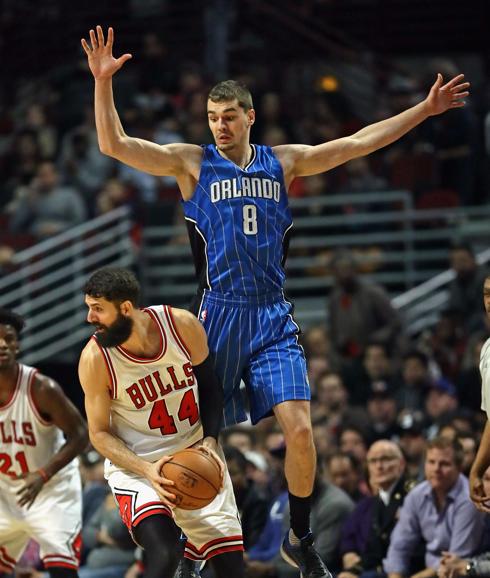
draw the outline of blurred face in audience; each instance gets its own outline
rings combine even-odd
[[[459,441],[463,449],[463,460],[462,469],[463,473],[468,474],[475,459],[477,450],[477,447],[475,437],[470,436],[459,437]],[[486,474],[488,473],[490,480],[490,470],[487,470]],[[489,486],[489,492],[490,490],[490,484]]]
[[[391,373],[390,362],[383,347],[376,345],[371,345],[366,348],[364,360],[364,366],[371,379],[378,379],[388,375]]]
[[[451,252],[451,266],[454,270],[458,277],[464,278],[470,276],[476,267],[476,263],[474,258],[468,250],[464,249],[458,249]]]
[[[347,403],[347,399],[348,395],[341,378],[338,374],[333,373],[324,376],[318,383],[317,390],[317,398],[319,403],[330,410],[336,411],[343,408]]]
[[[227,437],[226,441],[227,445],[234,447],[238,449],[243,453],[253,450],[253,446],[251,438],[244,432],[233,432]]]
[[[424,364],[421,360],[416,357],[410,357],[405,360],[403,366],[402,370],[404,382],[407,384],[411,384],[415,385],[422,384],[426,382],[428,378],[428,371]]]
[[[368,452],[367,459],[370,485],[375,489],[380,488],[387,491],[400,477],[404,471],[405,463],[403,459],[401,451],[396,444],[387,440],[381,440],[372,444]]]
[[[359,475],[353,466],[349,458],[342,456],[334,456],[330,461],[327,470],[328,478],[333,484],[342,489],[349,494],[354,494],[358,489],[360,478],[359,480]]]
[[[399,443],[407,459],[411,463],[418,462],[422,463],[422,459],[426,448],[426,440],[422,432],[416,431],[407,431],[400,435]]]
[[[346,430],[340,435],[339,446],[340,451],[344,453],[351,453],[358,459],[360,463],[364,463],[366,457],[367,449],[365,441],[360,433],[355,430]]]
[[[460,469],[456,463],[453,448],[449,447],[444,449],[436,448],[428,449],[425,462],[425,475],[427,480],[430,484],[435,492],[448,493],[456,482],[460,473]]]

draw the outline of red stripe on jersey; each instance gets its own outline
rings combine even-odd
[[[200,554],[210,547],[214,545],[221,544],[225,544],[229,542],[243,541],[243,535],[237,535],[233,536],[216,538],[206,543],[199,549],[187,540],[186,547],[194,551],[195,553]]]
[[[150,308],[145,308],[141,310],[150,315],[157,325],[160,331],[160,352],[156,356],[151,358],[141,357],[135,355],[121,346],[117,346],[116,348],[121,354],[132,362],[142,364],[151,363],[155,362],[159,360],[165,355],[167,348],[167,339],[166,335],[165,330],[157,314]]]
[[[181,337],[178,331],[170,306],[164,306],[164,309],[169,326],[172,333],[177,343],[183,352],[190,361],[191,359],[190,352],[184,341]]]
[[[7,554],[5,547],[0,546],[0,562],[8,566],[8,567],[12,566],[12,569],[15,565],[17,561]]]
[[[117,392],[117,380],[110,356],[100,344],[95,336],[92,336],[92,338],[95,342],[101,353],[108,373],[110,383],[109,386],[112,400],[116,398]]]
[[[73,563],[63,562],[59,561],[47,562],[43,560],[43,563],[46,568],[55,567],[61,567],[73,569],[77,570],[78,569],[78,565],[77,563]]]
[[[137,527],[143,520],[150,516],[155,515],[163,515],[167,516],[171,518],[172,517],[171,513],[168,508],[164,507],[158,508],[153,508],[145,512],[138,515],[133,519],[132,524],[133,528]]]
[[[40,408],[37,406],[33,392],[33,386],[35,378],[38,373],[38,370],[33,370],[29,379],[29,382],[27,387],[28,399],[34,414],[40,423],[45,426],[50,426],[54,423],[43,418]]]

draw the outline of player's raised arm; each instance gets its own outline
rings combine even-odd
[[[399,114],[382,121],[367,126],[351,136],[338,139],[315,146],[299,145],[284,145],[273,148],[283,167],[288,184],[295,176],[307,176],[324,172],[357,157],[366,155],[390,144],[397,140],[416,126],[431,116],[440,114],[448,110],[464,106],[464,100],[468,95],[469,82],[463,82],[464,74],[457,75],[444,85],[441,73],[437,78],[428,95],[423,101]]]
[[[139,170],[155,175],[170,175],[177,176],[185,173],[188,169],[188,163],[196,157],[198,167],[202,148],[195,145],[181,144],[159,145],[143,139],[129,137],[124,131],[114,103],[112,84],[112,77],[133,55],[126,53],[116,59],[113,55],[114,32],[112,28],[108,29],[107,40],[100,25],[94,30],[89,31],[90,40],[81,39],[81,44],[88,58],[88,63],[95,80],[95,118],[99,145],[101,152]]]

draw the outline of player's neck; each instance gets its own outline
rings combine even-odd
[[[11,392],[15,388],[17,381],[19,369],[18,363],[14,363],[13,365],[4,368],[0,368],[0,397],[2,393],[7,393]]]
[[[233,148],[225,151],[218,149],[219,154],[228,160],[229,160],[238,166],[243,169],[249,164],[253,154],[253,149],[249,142],[247,142],[242,146]]]
[[[134,355],[144,358],[153,358],[158,352],[161,346],[161,337],[160,332],[156,324],[150,316],[142,311],[136,311],[135,314],[133,330],[128,340],[121,346]]]

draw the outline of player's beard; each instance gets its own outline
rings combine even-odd
[[[97,339],[100,345],[105,348],[114,347],[120,345],[129,339],[133,328],[133,319],[129,317],[123,316],[119,311],[116,319],[110,326],[106,326],[98,324],[95,326],[98,328]]]

